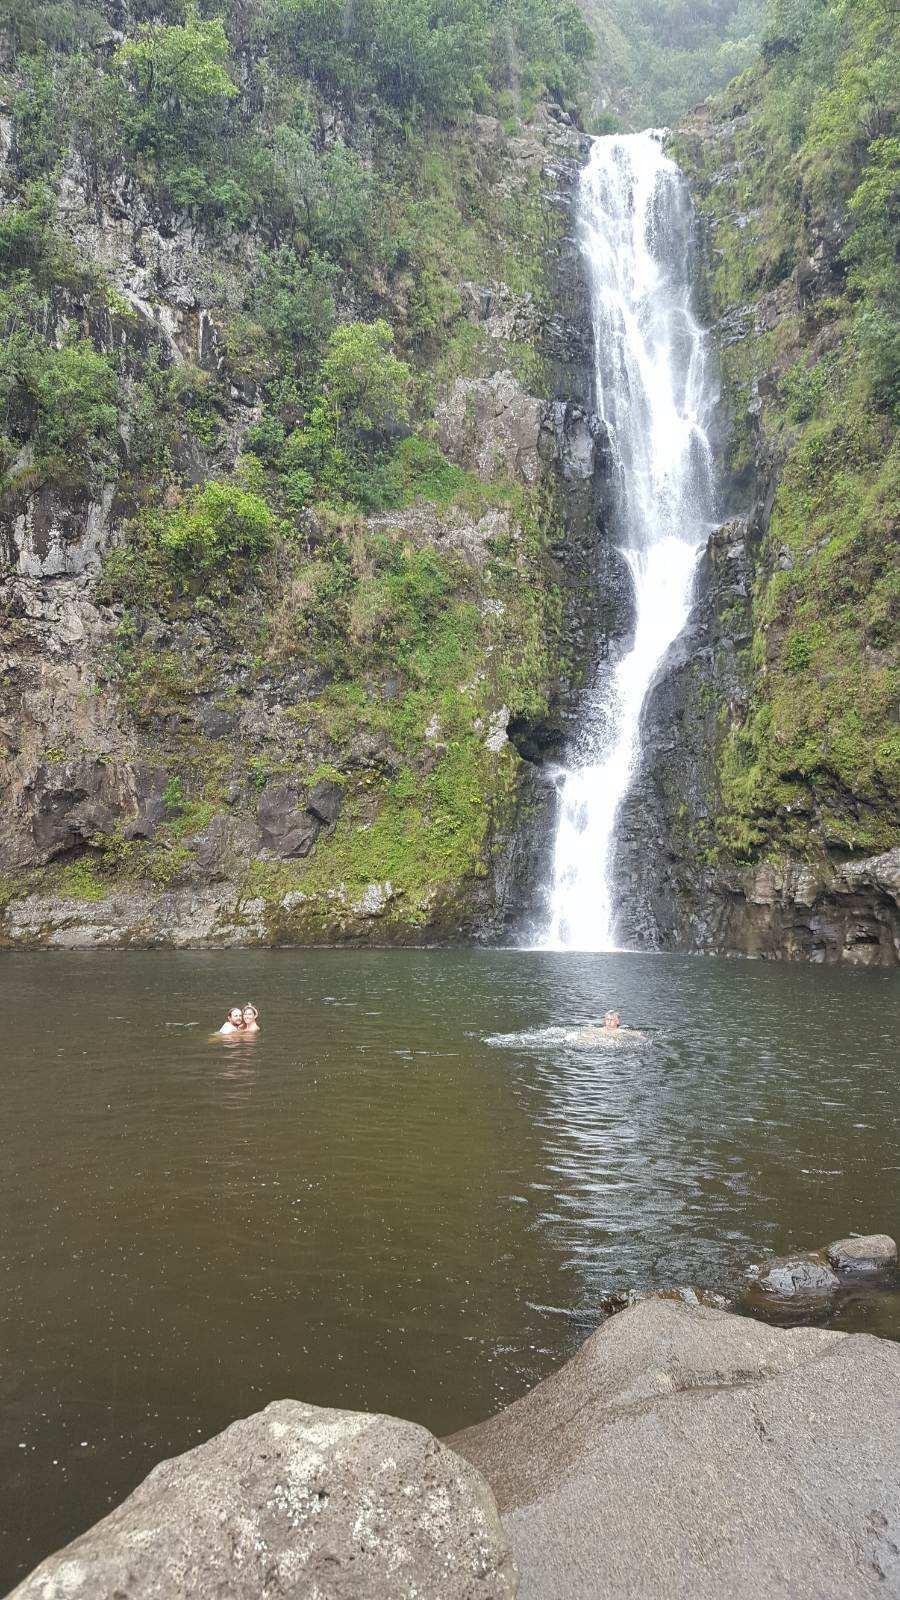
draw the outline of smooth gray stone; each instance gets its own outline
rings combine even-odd
[[[494,1419],[453,1437],[450,1443],[483,1471],[496,1494],[521,1575],[520,1600],[833,1600],[866,1600],[900,1593],[900,1346],[874,1338],[812,1329],[782,1330],[722,1311],[651,1298],[609,1319],[566,1366]]]
[[[16,1600],[300,1600],[343,1600],[364,1595],[374,1600],[512,1600],[517,1589],[516,1573],[492,1495],[477,1472],[422,1427],[386,1416],[315,1407],[284,1399],[233,1425],[209,1442],[157,1467],[122,1505],[70,1545],[46,1560],[12,1593]]]
[[[829,1245],[826,1252],[829,1261],[838,1273],[849,1276],[889,1276],[897,1269],[898,1251],[896,1242],[885,1233],[839,1240]]]
[[[840,1290],[840,1281],[825,1260],[811,1255],[780,1259],[771,1263],[763,1270],[755,1281],[753,1287],[756,1292],[781,1299],[830,1297]]]

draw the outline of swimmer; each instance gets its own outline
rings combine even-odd
[[[242,1013],[243,1031],[250,1033],[256,1033],[260,1031],[258,1019],[259,1015],[257,1008],[250,1003],[244,1005]]]
[[[217,1032],[222,1035],[231,1035],[244,1031],[244,1014],[241,1008],[237,1006],[230,1008],[224,1024]]]
[[[568,1035],[567,1042],[582,1045],[601,1044],[608,1046],[622,1047],[626,1042],[637,1042],[645,1039],[646,1035],[638,1030],[622,1026],[620,1013],[614,1010],[610,1010],[605,1013],[602,1023],[591,1023]]]

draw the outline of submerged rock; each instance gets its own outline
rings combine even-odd
[[[866,1288],[876,1289],[892,1278],[897,1264],[897,1247],[895,1241],[885,1234],[838,1240],[823,1249],[774,1260],[762,1267],[750,1268],[751,1282],[741,1296],[741,1304],[749,1313],[790,1321],[828,1316],[852,1295]]]
[[[700,1305],[728,1310],[730,1302],[723,1296],[707,1290],[690,1286],[677,1286],[669,1289],[642,1293],[633,1289],[615,1291],[601,1298],[598,1308],[602,1315],[607,1318],[648,1300],[656,1299],[678,1302],[693,1306]]]
[[[897,1268],[898,1251],[896,1242],[886,1234],[877,1234],[843,1239],[829,1245],[826,1254],[831,1265],[838,1273],[851,1277],[890,1277]]]
[[[453,1437],[449,1443],[482,1471],[493,1487],[520,1571],[522,1600],[760,1600],[861,1600],[896,1592],[900,1579],[900,1346],[876,1338],[812,1329],[783,1330],[710,1308],[653,1297],[608,1320],[568,1364],[494,1419]]]
[[[799,1297],[830,1297],[840,1289],[840,1280],[823,1259],[812,1255],[785,1258],[774,1261],[755,1278],[753,1289],[758,1293],[783,1299]]]
[[[386,1416],[316,1407],[286,1400],[233,1424],[210,1442],[158,1466],[122,1505],[74,1542],[42,1563],[13,1593],[17,1600],[226,1600],[326,1600],[363,1596],[384,1600],[513,1600],[518,1580],[491,1492],[473,1467],[421,1427]]]

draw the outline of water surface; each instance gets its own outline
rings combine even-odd
[[[155,1463],[277,1397],[397,1412],[445,1433],[491,1413],[560,1363],[593,1326],[598,1298],[615,1289],[693,1283],[727,1290],[759,1256],[857,1231],[896,1230],[900,1192],[896,1050],[900,989],[896,976],[680,957],[499,952],[40,953],[0,957],[5,1046],[0,1063],[0,1202],[4,1227],[0,1274],[0,1590],[122,1498]],[[567,1037],[615,1003],[647,1041],[615,1049]],[[209,1042],[230,1001],[257,1002],[265,1029],[255,1040]],[[884,1297],[856,1314],[873,1330],[900,1334],[897,1301]]]

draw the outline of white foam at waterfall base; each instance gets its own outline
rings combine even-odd
[[[635,635],[616,665],[599,670],[584,703],[580,735],[566,765],[556,773],[559,794],[549,918],[539,942],[543,949],[615,950],[616,893],[611,871],[617,817],[632,778],[639,751],[640,712],[656,668],[687,621],[697,560],[715,518],[715,480],[708,430],[718,391],[706,335],[694,316],[691,303],[692,213],[684,179],[655,134],[597,139],[582,179],[581,204],[583,245],[591,290],[595,340],[597,406],[610,438],[612,526],[605,530],[626,560],[634,590]]]

